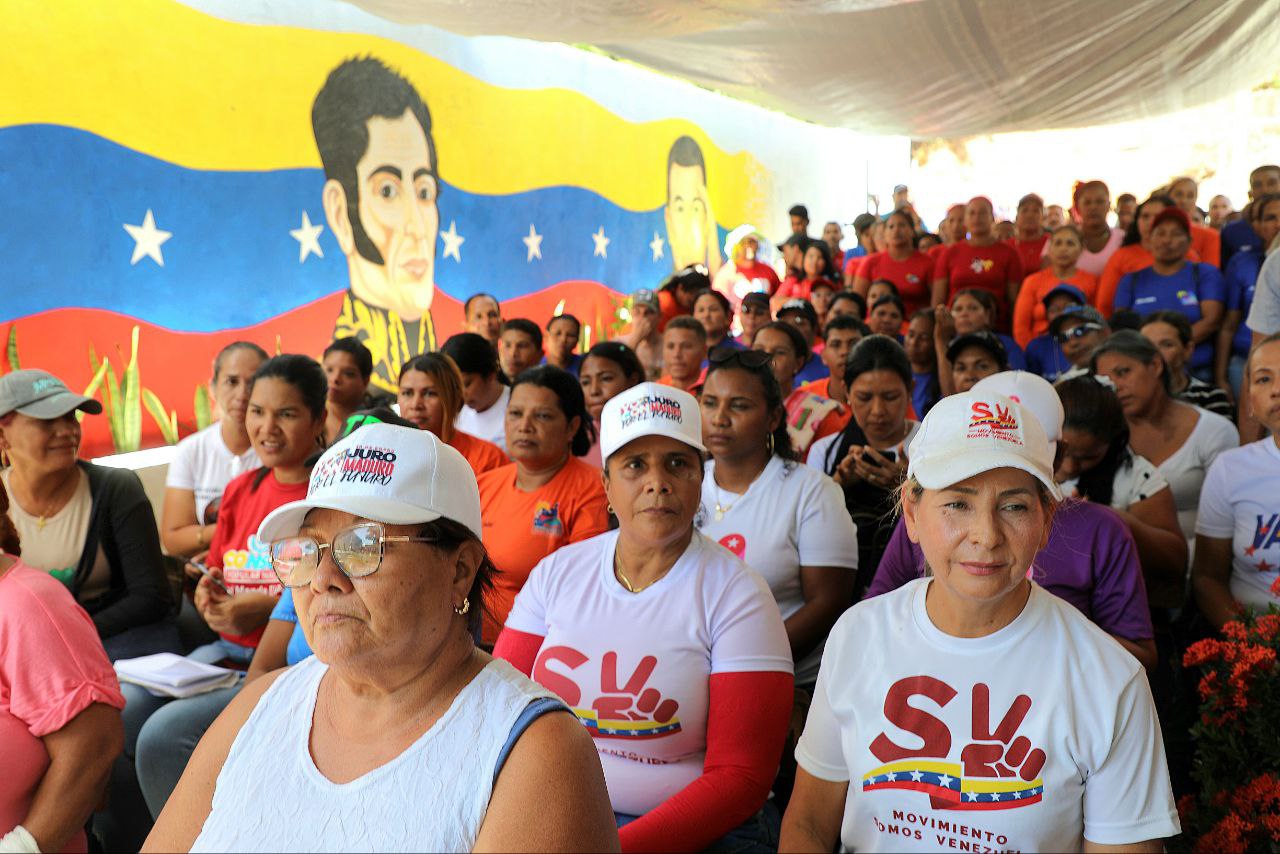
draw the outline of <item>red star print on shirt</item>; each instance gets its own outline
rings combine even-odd
[[[738,534],[728,534],[719,541],[719,544],[727,549],[741,559],[745,553],[745,538]]]
[[[1257,566],[1258,571],[1263,572],[1267,572],[1271,570],[1276,568],[1276,565],[1272,565],[1268,564],[1264,558]]]

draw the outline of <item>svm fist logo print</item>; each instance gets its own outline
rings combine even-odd
[[[659,662],[655,656],[647,655],[641,658],[624,683],[620,681],[618,653],[609,651],[602,656],[599,671],[599,690],[589,708],[581,708],[584,692],[575,678],[590,680],[596,675],[588,656],[568,646],[555,646],[542,650],[534,667],[533,679],[557,694],[569,705],[582,724],[597,738],[648,739],[674,735],[682,730],[677,714],[680,704],[672,698],[664,698],[659,690],[648,683]]]
[[[885,789],[903,789],[927,793],[934,809],[978,810],[1009,809],[1040,802],[1045,788],[1040,774],[1047,761],[1047,754],[1018,732],[1032,710],[1032,699],[1018,694],[1006,707],[993,728],[990,688],[983,683],[974,684],[970,698],[970,727],[956,763],[953,759],[953,734],[944,721],[921,708],[930,702],[943,709],[958,697],[958,692],[946,683],[927,675],[901,679],[888,690],[884,705],[885,717],[895,728],[914,734],[923,746],[904,748],[883,731],[871,742],[870,751],[883,764],[862,777],[863,792]]]
[[[1012,430],[1018,427],[1016,418],[1009,408],[996,403],[995,405],[982,401],[972,403],[971,410],[971,427],[978,426],[985,426],[995,430]]]

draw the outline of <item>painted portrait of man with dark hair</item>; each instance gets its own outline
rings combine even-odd
[[[380,391],[395,393],[399,367],[416,355],[435,349],[435,336],[430,310],[434,295],[435,248],[439,224],[439,177],[430,113],[420,94],[406,79],[373,57],[348,59],[330,73],[312,105],[312,127],[326,177],[322,199],[327,222],[348,262],[349,286],[333,334],[334,338],[353,336],[366,345],[375,358],[371,384]]]
[[[705,265],[713,276],[721,264],[721,259],[716,222],[710,203],[707,185],[707,169],[702,150],[694,139],[686,135],[676,139],[669,152],[667,167],[667,202],[664,216],[673,269],[678,271],[695,264]]]

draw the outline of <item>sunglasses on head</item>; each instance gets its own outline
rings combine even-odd
[[[736,363],[747,369],[757,369],[768,364],[772,358],[772,354],[766,351],[754,350],[734,350],[725,348],[715,350],[708,356],[708,360],[711,364],[723,367]]]
[[[1064,343],[1070,340],[1080,338],[1092,332],[1100,331],[1104,328],[1097,323],[1087,322],[1060,333],[1056,336],[1058,341]]]

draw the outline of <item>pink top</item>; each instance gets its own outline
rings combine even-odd
[[[0,780],[0,837],[24,820],[36,791],[51,761],[41,738],[57,731],[96,701],[121,710],[125,703],[115,674],[89,615],[76,603],[65,586],[48,574],[18,562],[0,576],[0,754],[3,758]],[[85,833],[78,831],[63,851],[82,852],[87,850]]]

